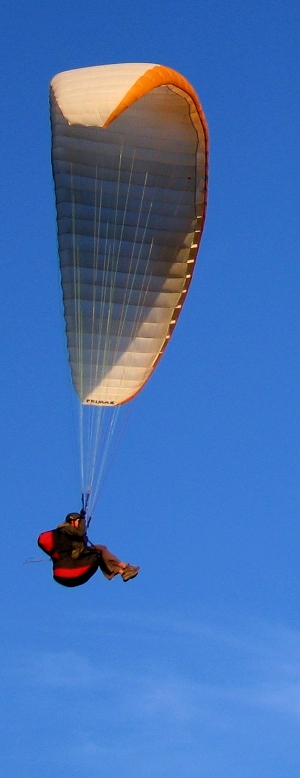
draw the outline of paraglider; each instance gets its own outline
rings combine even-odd
[[[84,512],[79,513],[74,512],[67,515],[65,521],[54,530],[42,533],[38,539],[38,546],[51,557],[53,564],[53,576],[55,581],[67,587],[72,587],[80,585],[88,581],[99,567],[105,577],[110,580],[119,574],[125,582],[137,576],[140,568],[123,562],[110,552],[106,546],[89,544],[86,532],[86,525]]]
[[[106,454],[104,418],[108,419],[106,438],[109,443],[115,424],[115,412],[139,393],[156,367],[171,337],[186,297],[193,273],[204,224],[207,194],[208,135],[205,117],[195,90],[182,75],[165,66],[141,63],[126,63],[85,68],[63,72],[54,77],[50,86],[52,137],[52,164],[55,188],[60,268],[68,352],[73,385],[80,401],[81,468],[83,507],[92,513],[97,497]]]

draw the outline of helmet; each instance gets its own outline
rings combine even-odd
[[[74,512],[68,514],[65,519],[65,523],[66,522],[70,523],[69,522],[77,520],[82,518],[81,514],[77,513],[78,512]]]

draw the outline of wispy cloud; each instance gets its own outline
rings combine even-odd
[[[300,717],[300,633],[275,625],[255,621],[223,627],[220,623],[209,624],[186,619],[165,618],[161,621],[144,615],[131,620],[130,627],[137,641],[136,651],[128,656],[116,653],[117,660],[122,655],[122,662],[113,660],[101,633],[103,648],[101,661],[90,654],[88,644],[83,652],[53,651],[39,652],[27,659],[23,666],[23,679],[37,687],[42,686],[72,690],[76,693],[101,691],[108,694],[111,701],[119,696],[127,700],[127,708],[138,711],[139,715],[150,716],[163,713],[177,720],[191,720],[203,715],[203,709],[210,703],[220,702],[238,706],[253,707],[287,713]],[[166,649],[162,660],[160,649],[161,641],[166,639],[173,655],[174,641],[180,640],[183,653],[187,640],[192,657],[190,666],[186,661],[179,668],[180,646],[177,655],[166,668]],[[215,681],[216,667],[213,662],[224,660],[224,649],[226,649],[226,661],[230,666],[229,675]],[[137,632],[149,638],[150,631],[151,637],[146,649],[143,642],[143,652],[138,656],[140,645],[136,637]],[[128,621],[126,616],[113,614],[114,626],[123,620]],[[209,668],[208,661],[212,661],[213,670]]]
[[[31,656],[23,666],[23,671],[26,675],[28,680],[38,686],[45,686],[57,688],[69,688],[77,690],[88,689],[91,687],[100,686],[105,682],[109,682],[113,678],[113,674],[109,673],[108,669],[102,670],[98,663],[93,662],[86,656],[81,653],[73,651],[51,651],[49,652],[41,652]]]
[[[35,704],[37,720],[54,713],[57,721],[70,723],[70,737],[61,742],[60,761],[70,761],[76,752],[77,763],[83,766],[87,760],[97,774],[100,765],[120,771],[123,761],[135,760],[135,770],[139,764],[142,776],[151,776],[151,769],[145,768],[167,753],[169,774],[178,772],[178,754],[192,753],[204,763],[207,744],[225,738],[234,754],[238,740],[260,742],[261,732],[271,731],[275,749],[283,751],[282,726],[286,722],[286,732],[298,731],[300,720],[300,634],[285,627],[237,617],[224,624],[220,618],[210,622],[167,615],[156,620],[143,614],[128,621],[126,614],[111,614],[111,629],[106,618],[107,633],[101,623],[93,627],[93,639],[77,641],[72,650],[40,650],[27,656],[22,653],[3,669],[3,684],[13,680],[26,706]],[[188,770],[190,775],[209,777],[209,763],[206,773],[196,773],[189,755]],[[230,768],[233,778],[239,774]]]

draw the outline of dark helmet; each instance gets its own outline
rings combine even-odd
[[[65,522],[69,522],[68,523],[82,518],[82,516],[80,513],[74,512],[68,514],[65,519]]]

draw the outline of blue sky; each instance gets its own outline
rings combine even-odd
[[[157,3],[51,0],[46,4],[2,1],[1,182],[1,414],[2,444],[1,489],[3,525],[1,561],[2,595],[1,686],[1,761],[5,778],[47,778],[59,771],[67,778],[114,775],[166,778],[298,778],[300,765],[299,470],[299,248],[298,188],[299,168],[299,2],[177,2]],[[76,442],[60,298],[53,189],[51,174],[48,84],[53,75],[66,69],[122,61],[163,63],[183,73],[197,89],[209,123],[211,147],[208,216],[196,270],[186,305],[165,355],[143,392],[136,399],[95,514],[91,537],[142,568],[139,577],[126,585],[96,576],[85,586],[71,592],[52,583],[50,562],[23,566],[26,558],[40,556],[35,540],[40,531],[57,525],[69,510],[77,510],[80,489],[76,466]]]

